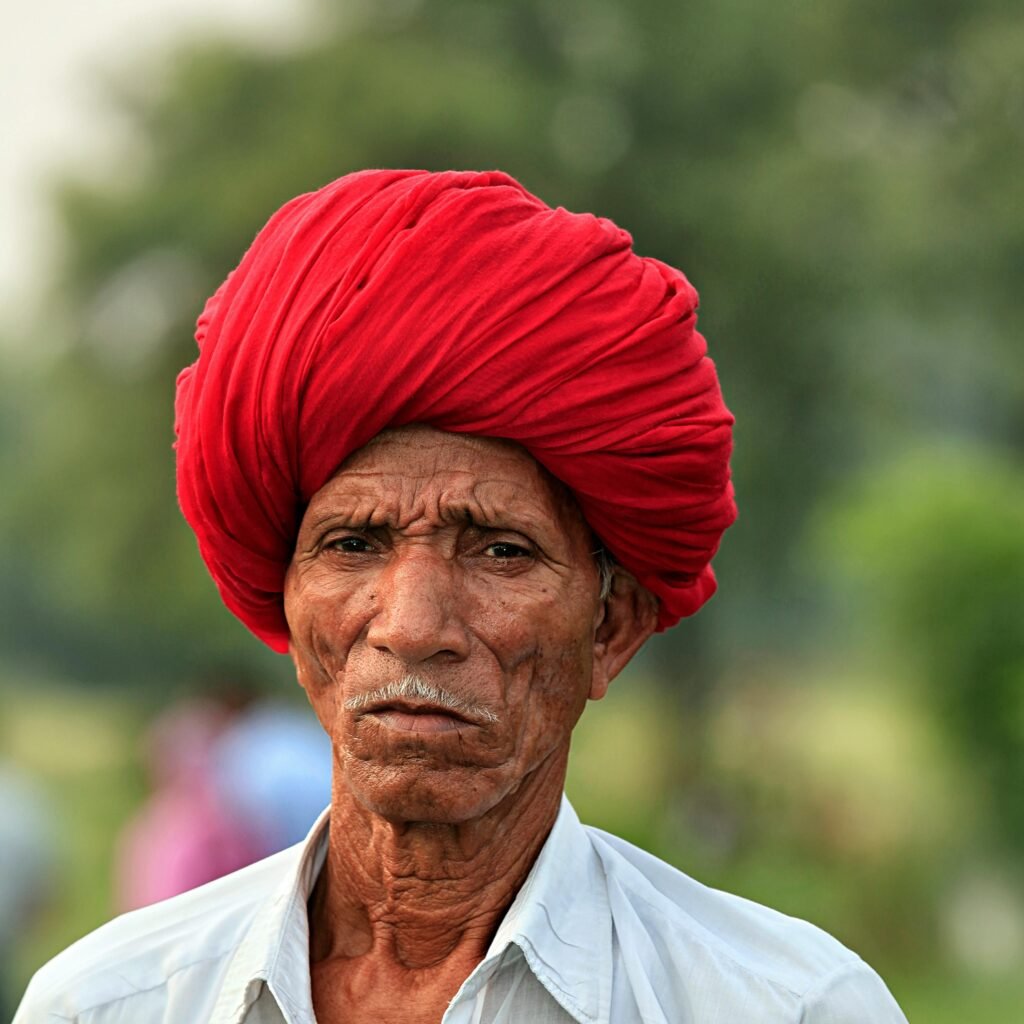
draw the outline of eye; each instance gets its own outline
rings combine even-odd
[[[484,549],[485,553],[496,559],[511,559],[528,557],[533,553],[524,546],[511,542],[497,542],[489,545]]]
[[[349,554],[371,553],[374,549],[371,543],[363,537],[356,535],[346,535],[329,539],[324,545],[324,549]]]

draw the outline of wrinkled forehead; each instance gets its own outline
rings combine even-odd
[[[464,473],[471,482],[497,481],[500,485],[488,489],[495,495],[505,494],[505,500],[517,504],[525,501],[544,509],[567,528],[578,529],[582,526],[591,534],[571,489],[554,476],[521,445],[508,439],[450,432],[421,423],[384,430],[345,459],[331,480],[336,484],[346,477],[350,479],[363,473],[386,471],[396,479],[413,474],[422,479],[436,473],[454,470]]]

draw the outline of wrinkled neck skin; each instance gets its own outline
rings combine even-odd
[[[517,788],[480,817],[455,824],[386,820],[358,802],[337,773],[332,800],[328,854],[309,904],[311,966],[372,961],[391,975],[451,968],[461,983],[485,954],[497,927],[529,872],[557,816],[566,775],[568,741],[528,774]]]

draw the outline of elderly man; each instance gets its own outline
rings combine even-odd
[[[734,514],[728,467],[731,422],[695,322],[696,294],[680,272],[633,253],[629,236],[606,220],[550,209],[504,174],[375,171],[349,176],[289,203],[271,219],[200,318],[198,360],[178,378],[177,410],[179,499],[225,602],[258,637],[290,658],[335,751],[332,805],[304,842],[251,868],[104,926],[41,969],[16,1020],[120,1024],[368,1022],[590,1024],[893,1024],[904,1019],[879,978],[858,958],[815,927],[707,888],[619,839],[581,825],[562,795],[571,734],[588,698],[597,700],[650,634],[697,610],[715,588],[709,562]]]

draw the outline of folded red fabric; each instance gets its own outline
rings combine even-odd
[[[633,253],[631,236],[606,219],[549,207],[504,173],[374,170],[352,174],[289,202],[262,229],[241,262],[207,304],[198,322],[199,358],[179,374],[175,407],[178,497],[228,609],[277,652],[288,650],[281,591],[304,507],[348,455],[387,427],[423,422],[443,430],[516,440],[574,492],[587,521],[613,555],[659,598],[661,629],[696,611],[716,589],[709,562],[736,513],[728,467],[732,421],[696,321],[697,293],[679,270]]]

